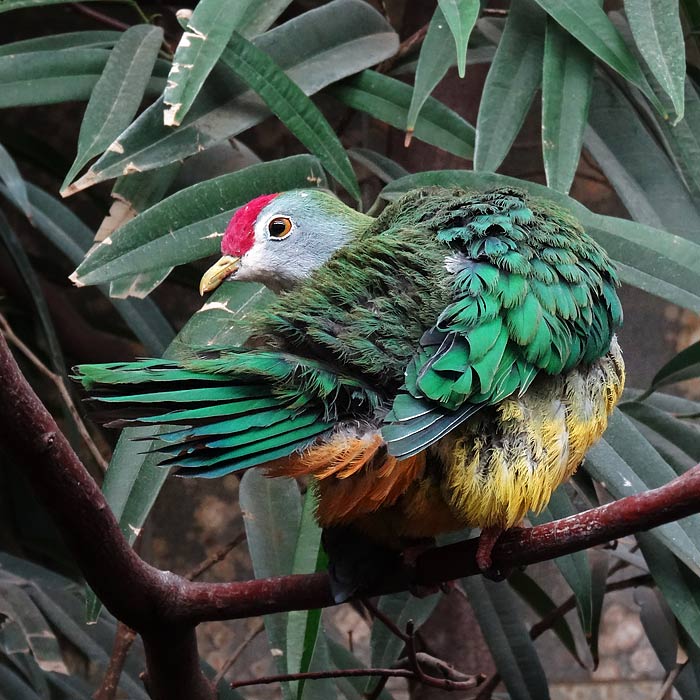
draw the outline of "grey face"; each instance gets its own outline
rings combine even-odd
[[[261,282],[275,291],[289,289],[327,261],[331,255],[371,222],[371,218],[352,210],[328,192],[310,190],[296,190],[279,195],[261,211],[254,225],[254,244],[241,258],[239,268],[232,278],[236,280]]]

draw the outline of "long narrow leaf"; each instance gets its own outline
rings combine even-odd
[[[626,14],[636,45],[654,76],[671,99],[676,113],[674,124],[680,121],[684,115],[684,82],[686,70],[685,61],[685,47],[679,12],[678,4],[665,2],[661,0],[625,0],[624,5]]]
[[[467,47],[470,35],[478,17],[481,8],[479,0],[438,0],[438,4],[454,38],[459,78],[465,77]]]
[[[348,106],[368,113],[374,117],[404,131],[407,127],[408,110],[410,106],[412,91],[409,85],[371,70],[367,70],[331,87],[326,91]],[[473,155],[475,133],[474,128],[455,112],[430,96],[426,101],[417,119],[413,134],[417,139],[469,160]]]
[[[569,191],[574,178],[580,155],[591,96],[593,75],[593,55],[573,39],[551,18],[547,18],[543,70],[542,97],[542,144],[544,163],[548,186],[565,193]]]
[[[68,193],[66,189],[87,162],[104,151],[129,124],[135,115],[142,99],[153,69],[163,37],[162,29],[148,25],[137,25],[126,30],[110,54],[104,69],[91,94],[80,129],[77,155],[61,187],[63,196]]]
[[[316,155],[327,170],[356,200],[360,199],[359,186],[344,148],[321,112],[296,84],[276,65],[273,59],[235,31],[223,60],[241,79],[263,99],[268,107],[311,152]]]
[[[14,161],[5,148],[0,144],[0,180],[4,183],[8,190],[10,196],[28,219],[31,219],[32,213],[25,183]]]
[[[79,31],[45,36],[4,44],[0,48],[0,56],[14,55],[22,53],[32,53],[36,51],[53,51],[77,48],[110,48],[115,45],[123,33],[115,31]]]
[[[165,108],[163,116],[165,126],[175,126],[179,125],[197,96],[205,80],[221,55],[234,30],[238,28],[247,11],[258,3],[254,0],[199,0],[176,49],[166,88],[163,97]]]
[[[568,32],[585,46],[600,59],[641,90],[660,114],[665,114],[665,110],[651,89],[637,61],[626,45],[621,35],[597,2],[581,2],[577,0],[534,0]]]
[[[545,14],[530,0],[520,0],[511,6],[504,31],[486,80],[478,112],[474,165],[477,171],[496,171],[501,164],[521,128],[535,93],[540,85],[543,59]]]
[[[263,102],[224,66],[216,66],[181,126],[176,128],[166,127],[162,119],[163,104],[161,99],[143,112],[119,138],[117,150],[108,150],[76,184],[79,190],[101,181],[132,172],[141,172],[165,165],[199,152],[262,121],[269,113]],[[387,58],[395,52],[398,42],[396,35],[383,17],[362,0],[335,0],[307,12],[255,38],[253,43],[268,54],[307,95],[313,94],[330,84]]]

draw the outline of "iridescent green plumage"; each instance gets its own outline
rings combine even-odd
[[[78,368],[85,387],[97,390],[97,400],[127,405],[140,422],[175,425],[162,437],[166,464],[180,466],[190,474],[212,476],[282,458],[350,425],[364,425],[380,430],[391,454],[403,458],[423,451],[486,406],[525,392],[537,376],[560,374],[605,355],[621,318],[615,274],[607,256],[570,215],[550,203],[531,199],[519,191],[501,190],[485,193],[430,189],[411,192],[385,210],[376,220],[364,219],[352,238],[321,266],[252,320],[253,334],[248,348],[211,349],[180,363],[152,361]]]

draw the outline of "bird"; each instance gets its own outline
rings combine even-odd
[[[278,294],[270,304],[247,319],[249,339],[239,347],[203,346],[176,360],[152,359],[77,366],[75,375],[99,404],[118,417],[116,424],[153,426],[162,466],[176,467],[178,475],[212,477],[260,466],[268,476],[305,478],[318,495],[316,518],[325,531],[353,532],[392,552],[467,527],[482,529],[476,557],[480,570],[493,573],[491,552],[499,535],[545,507],[555,489],[576,471],[589,447],[600,438],[624,387],[625,369],[616,333],[623,320],[616,271],[605,251],[563,206],[513,187],[472,191],[454,187],[426,187],[406,192],[374,218],[355,210],[324,189],[304,189],[261,195],[234,212],[221,241],[222,258],[203,275],[199,291],[205,295],[225,282],[258,281]]]

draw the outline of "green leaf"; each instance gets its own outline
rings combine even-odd
[[[426,186],[457,187],[474,190],[483,190],[495,187],[514,187],[526,191],[534,196],[546,198],[564,207],[579,219],[584,227],[608,252],[616,261],[621,279],[639,288],[700,313],[700,273],[700,246],[685,239],[651,227],[622,219],[595,214],[570,197],[538,184],[492,173],[478,173],[462,170],[444,170],[414,174],[395,181],[386,186],[380,196],[391,202],[410,189]]]
[[[411,101],[412,91],[410,86],[400,81],[370,70],[367,70],[327,89],[329,93],[351,108],[366,112],[376,118],[405,132],[407,125],[408,111]],[[429,96],[417,119],[414,134],[415,138],[467,159],[473,156],[475,133],[474,128],[455,112],[433,98]]]
[[[605,438],[591,448],[587,454],[584,468],[596,480],[605,484],[606,489],[616,498],[643,492],[667,482],[676,476],[670,466],[666,464],[627,419],[621,416],[616,412],[613,416]],[[679,522],[671,523],[654,529],[651,535],[662,542],[696,573],[700,573],[700,553],[695,542],[697,541],[698,517],[694,516]],[[633,456],[638,451],[642,452],[643,462],[628,461],[628,457]],[[643,475],[638,475],[635,471],[641,471]],[[693,538],[689,536],[688,532],[693,532]]]
[[[176,49],[166,88],[163,94],[163,101],[166,106],[163,116],[165,126],[175,126],[179,125],[197,96],[205,80],[222,54],[234,30],[238,28],[247,11],[258,3],[254,0],[201,0],[196,5],[193,13],[187,22],[187,29],[182,35]]]
[[[262,193],[278,192],[314,184],[324,186],[323,175],[317,160],[311,156],[301,155],[256,165],[191,186],[168,197],[125,224],[93,249],[75,271],[73,279],[79,284],[96,284],[136,274],[189,262],[218,252],[225,227],[236,209]]]
[[[454,63],[454,46],[451,46],[447,36],[449,28],[439,5],[438,5],[430,23],[424,40],[422,44],[415,73],[414,85],[406,122],[407,137],[413,133],[419,113],[425,102],[447,71]]]
[[[594,664],[594,668],[598,666],[599,658],[599,641],[600,625],[602,618],[602,614],[610,561],[610,554],[601,550],[593,550],[589,553],[591,564],[591,577],[592,583],[591,594],[592,621],[590,634],[586,635]]]
[[[0,590],[0,613],[18,624],[36,662],[43,671],[68,674],[57,639],[45,618],[25,591],[19,586],[8,586]]]
[[[521,128],[535,93],[540,85],[543,59],[545,14],[530,0],[520,0],[511,6],[503,34],[485,82],[477,119],[474,169],[482,171],[496,171],[501,164]]]
[[[637,537],[642,552],[655,581],[676,618],[696,645],[700,645],[700,595],[698,591],[697,577],[650,533],[638,533]]]
[[[326,169],[356,200],[360,199],[359,186],[344,148],[321,112],[304,93],[267,54],[235,31],[222,61],[263,99],[268,107],[287,127],[321,162]]]
[[[78,48],[110,48],[115,45],[123,33],[115,31],[79,31],[45,36],[4,44],[0,48],[0,56],[14,55],[22,53],[31,53],[37,51],[53,51]]]
[[[669,159],[649,132],[635,109],[619,88],[607,80],[596,80],[589,115],[589,125],[585,137],[586,148],[596,160],[608,178],[633,218],[643,223],[661,228],[666,228],[678,234],[697,241],[700,228],[700,215],[684,183]]]
[[[465,77],[467,47],[470,35],[478,17],[481,8],[479,0],[438,0],[438,5],[441,10],[454,38],[459,78]]]
[[[668,362],[660,368],[654,377],[651,384],[650,391],[659,387],[694,378],[700,376],[700,340],[683,350],[677,354]]]
[[[419,628],[430,616],[439,601],[439,595],[435,594],[422,598],[418,598],[407,592],[382,596],[378,602],[377,607],[396,624],[399,629],[404,630],[409,620],[414,622],[415,629]],[[372,626],[370,641],[370,667],[375,668],[385,668],[390,667],[396,662],[405,643],[379,621],[375,620]],[[377,680],[373,678],[366,681],[365,692],[371,692],[375,686]]]
[[[678,5],[660,0],[625,0],[624,5],[627,18],[637,47],[652,73],[671,99],[676,113],[674,124],[680,121],[684,114],[684,82],[686,70],[685,61],[685,47]]]
[[[257,469],[246,471],[241,481],[239,493],[239,503],[243,513],[248,545],[256,578],[261,579],[290,573],[293,567],[296,542],[301,520],[301,501],[297,484],[293,479],[283,478],[269,479]],[[265,626],[271,650],[280,673],[285,673],[288,662],[285,652],[289,649],[287,641],[288,612],[264,616]],[[284,697],[291,697],[288,684],[283,684]]]
[[[549,696],[547,681],[537,653],[521,615],[518,610],[513,592],[501,583],[495,583],[479,576],[462,579],[461,584],[468,596],[471,606],[511,700],[548,700]]]
[[[558,606],[544,589],[531,577],[521,571],[517,571],[509,576],[508,583],[523,600],[542,618],[554,613]],[[585,667],[577,652],[574,636],[565,616],[558,615],[551,628],[556,635],[580,666]]]
[[[63,197],[71,192],[69,185],[87,162],[104,151],[112,142],[130,123],[135,115],[142,100],[163,39],[163,29],[149,25],[137,25],[126,30],[110,53],[104,69],[91,94],[81,125],[76,158],[61,186]]]
[[[665,116],[665,110],[651,89],[637,61],[626,45],[623,38],[597,2],[581,2],[577,0],[534,0],[569,33],[605,63],[642,91],[659,113]]]
[[[10,196],[27,218],[31,220],[32,214],[25,183],[14,161],[5,148],[0,144],[0,179],[6,186]]]
[[[105,497],[120,525],[122,532],[129,543],[133,544],[149,513],[168,474],[168,470],[157,466],[158,458],[148,451],[154,443],[142,441],[144,437],[155,436],[152,427],[131,427],[122,431],[114,451],[102,488]],[[164,356],[174,358],[191,353],[191,348],[212,345],[230,345],[243,344],[248,334],[245,320],[251,312],[268,304],[273,294],[256,284],[232,283],[221,286],[186,324],[167,349]],[[96,620],[102,606],[90,590],[87,597],[87,620]]]
[[[244,14],[239,23],[238,31],[244,36],[248,38],[253,37],[268,29],[290,4],[292,0],[255,0],[249,3],[248,1]]]
[[[552,18],[547,18],[542,83],[542,145],[545,171],[548,186],[565,193],[569,191],[578,165],[591,96],[593,73],[593,57],[581,44],[573,40]]]
[[[287,673],[294,674],[309,671],[319,635],[321,620],[321,609],[290,611],[288,615],[286,638]],[[305,495],[291,573],[296,574],[312,573],[324,569],[327,558],[321,545],[321,536],[322,532],[315,519],[315,512],[317,504],[317,494],[311,485]],[[290,681],[290,691],[293,696],[300,699],[304,692],[304,681]],[[332,684],[329,680],[326,684],[332,688]]]
[[[555,563],[574,594],[582,627],[587,637],[592,633],[592,585],[590,564],[586,552],[582,551],[554,559]],[[549,502],[539,515],[530,513],[528,517],[534,525],[552,521],[573,515],[578,512],[571,501],[563,487],[559,486],[554,492]]]
[[[65,4],[71,0],[3,0],[2,4],[0,4],[0,13],[2,13],[13,10],[28,8],[34,8],[57,4]],[[102,0],[87,0],[97,2]]]
[[[363,166],[385,183],[387,183],[409,174],[402,166],[386,156],[370,149],[362,148],[352,148],[347,151],[351,159]]]
[[[150,170],[202,151],[257,124],[269,115],[269,110],[242,81],[235,78],[225,66],[218,65],[212,72],[181,126],[174,128],[164,126],[162,117],[163,104],[161,99],[144,111],[118,139],[122,153],[108,150],[76,184],[79,189],[131,172]],[[362,0],[336,0],[309,11],[253,39],[257,48],[267,53],[308,96],[332,83],[387,58],[395,52],[398,42],[396,35],[383,17]],[[221,58],[232,55],[226,49]]]

